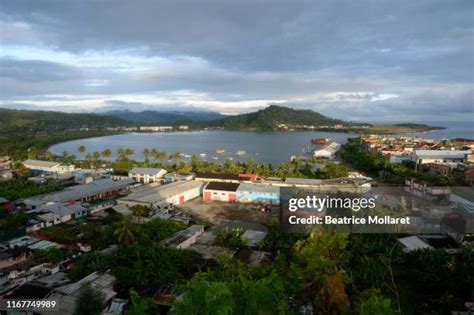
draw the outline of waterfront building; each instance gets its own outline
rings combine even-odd
[[[147,184],[155,182],[159,182],[167,172],[166,170],[158,168],[150,168],[134,167],[129,172],[127,177],[131,178],[137,182],[141,182],[142,183]]]
[[[236,202],[236,192],[239,186],[239,183],[219,182],[210,182],[204,187],[203,198],[204,201],[215,201]]]
[[[245,203],[273,204],[279,204],[280,200],[280,187],[265,184],[242,183],[237,189],[236,194],[236,198],[238,202]]]
[[[68,173],[74,171],[75,167],[74,165],[64,165],[58,162],[43,161],[39,160],[28,159],[22,163],[24,167],[32,171],[33,173],[37,174],[58,173],[56,174]]]

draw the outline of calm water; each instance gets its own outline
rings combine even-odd
[[[286,161],[293,155],[300,155],[304,151],[314,147],[310,145],[310,138],[331,138],[338,143],[346,143],[348,137],[356,137],[356,134],[321,132],[255,132],[215,130],[211,131],[176,132],[164,133],[133,133],[85,139],[71,141],[54,145],[49,149],[54,153],[60,155],[64,151],[74,154],[79,158],[86,156],[78,152],[79,145],[85,145],[87,152],[102,151],[108,148],[115,154],[118,148],[132,148],[136,153],[131,157],[136,160],[144,160],[142,152],[146,148],[155,148],[161,151],[165,151],[169,154],[179,152],[189,155],[205,153],[207,160],[221,162],[230,157],[236,160],[246,160],[250,159],[274,164]],[[225,149],[225,154],[216,155],[215,151],[220,148]],[[245,150],[245,155],[235,155],[238,150]],[[218,156],[218,160],[214,160],[213,156]]]
[[[102,151],[108,148],[115,154],[118,148],[132,148],[136,153],[131,157],[136,160],[143,160],[143,148],[155,148],[161,151],[165,151],[170,154],[178,151],[187,155],[198,155],[205,152],[206,156],[201,158],[211,161],[223,162],[227,158],[246,161],[250,159],[275,164],[286,161],[293,155],[301,155],[303,151],[314,148],[310,143],[310,138],[331,138],[338,143],[346,143],[348,137],[356,137],[358,134],[322,132],[257,132],[212,130],[212,131],[177,132],[165,133],[133,133],[77,140],[61,143],[50,148],[52,152],[60,155],[64,151],[74,154],[79,158],[84,158],[85,154],[80,154],[77,149],[81,145],[86,145],[87,152]],[[432,123],[435,125],[447,127],[447,129],[425,133],[410,135],[427,138],[474,138],[474,130],[470,123]],[[221,147],[227,151],[221,155],[216,155],[215,150]],[[246,151],[245,155],[241,156],[234,154],[239,150]],[[217,160],[213,160],[213,156],[218,156]],[[184,157],[184,161],[190,157]]]

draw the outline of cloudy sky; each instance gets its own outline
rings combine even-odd
[[[38,106],[68,111],[89,111],[106,108],[203,108],[231,114],[251,111],[273,103],[312,109],[333,117],[364,121],[437,121],[474,120],[474,0],[439,1],[435,0],[399,1],[238,1],[74,1],[39,1],[3,0],[0,5],[0,106],[23,108]]]

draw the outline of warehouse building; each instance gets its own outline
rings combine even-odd
[[[136,182],[140,182],[146,184],[157,182],[159,182],[167,172],[166,170],[158,168],[148,168],[134,167],[133,169],[129,171],[128,176],[130,178],[136,181]]]
[[[203,197],[204,201],[215,201],[236,202],[236,193],[238,188],[240,184],[236,183],[222,182],[209,182],[204,189]]]
[[[212,182],[219,182],[234,183],[238,183],[242,180],[241,179],[238,174],[232,174],[212,173],[196,173],[195,176],[195,180],[199,181]]]
[[[450,162],[454,163],[459,162],[457,163],[462,163],[466,162],[471,151],[467,150],[466,151],[458,150],[415,150],[412,155],[412,161],[416,163],[416,165],[426,164],[431,163],[446,163]]]
[[[25,199],[21,201],[28,209],[37,209],[51,202],[60,203],[87,202],[103,199],[117,194],[127,188],[135,182],[131,179],[128,179],[117,181],[110,179],[100,179],[87,184],[80,185],[69,187],[61,191],[37,196]]]
[[[159,208],[168,204],[172,204],[177,205],[182,204],[189,200],[199,197],[202,193],[203,183],[198,181],[179,181],[170,184],[160,185],[158,183],[148,184],[133,190],[132,193],[117,200],[118,204],[123,204],[129,206],[138,205],[142,205],[157,208]]]
[[[56,173],[59,174],[68,173],[74,171],[75,167],[74,165],[64,165],[58,162],[43,161],[39,160],[28,159],[22,163],[24,167],[32,171],[33,173],[38,174]]]
[[[280,200],[280,188],[277,186],[263,184],[241,183],[236,192],[236,198],[238,202],[245,203],[275,204],[279,204]]]

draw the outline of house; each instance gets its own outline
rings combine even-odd
[[[74,313],[76,301],[80,294],[81,290],[85,285],[89,285],[103,295],[104,307],[114,298],[116,297],[117,293],[115,290],[116,278],[107,272],[103,273],[100,273],[96,271],[76,282],[55,288],[44,299],[57,301],[58,307],[54,309],[60,314],[72,314]]]
[[[167,172],[166,170],[157,168],[148,168],[134,167],[133,169],[129,171],[128,176],[130,178],[136,181],[136,182],[140,182],[146,184],[152,183],[155,182],[159,182]]]
[[[161,245],[166,246],[171,246],[180,249],[185,249],[194,244],[200,235],[204,233],[204,225],[192,225],[186,229],[178,232],[174,234],[170,237],[160,242]]]
[[[74,165],[64,165],[58,162],[43,161],[39,160],[28,159],[22,163],[24,167],[30,170],[36,174],[59,173],[57,174],[68,173],[74,171],[75,167]]]
[[[159,208],[170,204],[177,205],[182,204],[189,200],[199,197],[202,192],[203,183],[198,181],[179,181],[170,184],[160,185],[156,183],[149,184],[133,189],[131,194],[128,195],[117,200],[118,204],[123,204],[128,206],[139,205],[150,206],[148,207]]]
[[[195,180],[199,181],[212,182],[219,182],[236,183],[240,183],[241,179],[237,174],[214,173],[195,173]]]
[[[455,253],[460,251],[460,246],[450,237],[446,235],[430,234],[425,235],[411,236],[405,237],[398,239],[399,242],[402,246],[403,251],[408,252],[419,250],[432,249],[444,250],[449,253]]]
[[[216,201],[235,202],[236,198],[237,190],[240,184],[236,183],[222,182],[210,182],[204,187],[203,198],[204,201]]]
[[[471,152],[467,150],[463,151],[464,150],[414,150],[411,156],[413,162],[415,162],[417,166],[419,165],[431,163],[445,163],[449,162],[458,163],[463,163],[467,161],[468,156]]]
[[[0,245],[0,270],[6,268],[25,262],[32,254],[32,251],[28,247],[24,246],[19,246],[12,248],[5,245]]]
[[[79,218],[87,215],[87,209],[78,203],[66,204],[54,202],[49,202],[42,207],[38,208],[28,211],[29,214],[34,214],[36,220],[43,222],[43,227],[47,227]]]
[[[280,204],[280,187],[265,184],[241,183],[236,192],[236,198],[238,202],[245,203],[275,204]]]

